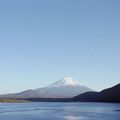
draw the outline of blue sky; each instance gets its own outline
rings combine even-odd
[[[7,93],[16,92],[32,88],[32,89],[41,87],[49,84],[59,79],[64,76],[70,76],[77,80],[81,83],[95,90],[100,90],[114,85],[120,82],[120,6],[120,0],[0,0],[0,93]]]

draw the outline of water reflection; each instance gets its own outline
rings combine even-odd
[[[67,120],[84,120],[82,119],[86,118],[81,116],[81,117],[70,115],[64,116],[64,119]]]

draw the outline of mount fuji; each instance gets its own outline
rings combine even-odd
[[[63,78],[59,80],[54,83],[42,88],[40,88],[33,90],[27,90],[19,93],[13,94],[2,95],[2,97],[17,98],[71,98],[78,95],[89,91],[94,91],[89,88],[83,85],[82,85],[77,81],[70,77],[63,77]]]
[[[40,88],[36,90],[38,91],[45,94],[44,98],[45,97],[49,97],[50,99],[50,97],[55,98],[70,98],[75,96],[79,94],[86,93],[84,92],[92,91],[91,89],[87,88],[88,87],[82,85],[77,81],[70,77],[63,77],[63,78],[50,85],[43,88]]]

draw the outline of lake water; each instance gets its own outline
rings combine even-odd
[[[81,103],[83,102],[75,103],[61,103],[53,102],[55,103],[42,102],[38,102],[34,103],[34,102],[32,103],[0,103],[0,120],[120,120],[120,104],[101,103]]]

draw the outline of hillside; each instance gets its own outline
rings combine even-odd
[[[116,103],[120,102],[120,84],[118,84],[110,88],[103,90],[100,92],[87,92],[79,95],[73,98],[74,101],[91,102],[116,102]]]

